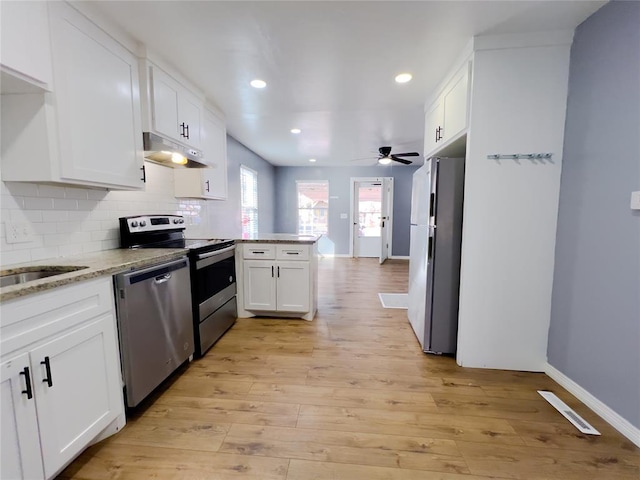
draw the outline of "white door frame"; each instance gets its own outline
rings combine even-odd
[[[381,182],[384,187],[385,180],[389,182],[390,185],[389,200],[388,204],[389,212],[382,212],[384,216],[388,216],[388,246],[389,252],[392,252],[393,224],[393,177],[350,177],[350,220],[349,253],[349,257],[354,257],[354,227],[355,193],[356,183],[361,182]],[[381,238],[381,242],[385,239]],[[390,254],[388,258],[392,258]]]

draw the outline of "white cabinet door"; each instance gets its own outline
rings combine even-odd
[[[309,262],[291,261],[289,262],[278,262],[276,265],[277,289],[277,310],[287,312],[307,312],[310,307],[309,301],[310,295],[310,287]]]
[[[0,364],[0,408],[1,446],[0,479],[22,479],[29,480],[40,479],[44,478],[40,452],[40,445],[35,403],[33,396],[33,378],[28,353],[24,353]]]
[[[172,77],[159,68],[153,65],[149,65],[149,70],[151,105],[152,128],[158,133],[192,147],[201,149],[202,100],[193,95]]]
[[[77,11],[62,2],[50,2],[51,30],[56,111],[58,119],[60,166],[60,178],[65,179],[91,182],[128,188],[143,188],[143,183],[140,169],[143,165],[137,58]]]
[[[52,81],[51,53],[49,37],[49,29],[47,7],[47,2],[41,1],[2,1],[0,5],[0,49],[0,62],[4,70],[41,89],[50,90]],[[3,76],[2,81],[2,93],[23,93],[30,90],[22,90],[17,86],[7,86],[11,79]]]
[[[208,198],[223,199],[227,199],[227,147],[226,128],[224,120],[215,115],[211,112],[205,111],[203,119],[202,137],[202,146],[205,160],[210,166],[213,171],[210,172]]]
[[[244,309],[251,310],[274,311],[277,309],[276,300],[276,290],[275,267],[273,262],[245,260],[243,268],[243,279]]]
[[[120,384],[118,355],[113,314],[109,313],[89,324],[59,337],[30,352],[31,360],[36,370],[34,376],[35,394],[46,477],[50,477],[77,454],[119,414],[119,394]]]
[[[425,126],[424,149],[425,156],[436,149],[438,142],[440,142],[443,119],[443,105],[442,100],[440,97],[427,111],[425,115]]]
[[[151,82],[151,110],[153,127],[157,132],[175,140],[182,141],[183,139],[180,135],[178,109],[178,92],[179,86],[167,75],[156,67],[150,66],[149,71]]]
[[[466,62],[464,66],[452,80],[443,95],[442,99],[444,115],[443,124],[443,135],[445,142],[454,137],[467,127],[468,84],[469,74],[468,65]]]
[[[201,103],[198,99],[184,90],[179,97],[178,111],[180,127],[183,128],[182,141],[195,148],[201,148],[201,122],[202,112]]]

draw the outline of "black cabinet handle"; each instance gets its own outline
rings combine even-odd
[[[186,124],[184,122],[179,125],[180,126],[182,130],[179,136],[186,137],[185,132],[186,128]]]
[[[189,125],[186,125],[186,133],[185,137],[188,139],[190,138],[189,135]]]
[[[277,276],[279,279],[280,275],[280,268],[278,265],[277,270]]]
[[[50,358],[47,356],[45,356],[44,361],[39,362],[41,365],[45,365],[46,375],[46,376],[42,381],[43,383],[47,383],[48,387],[52,387],[53,385],[51,373],[50,362]]]
[[[206,191],[209,192],[210,192],[210,183],[208,179],[206,182],[205,180],[206,187]]]
[[[271,268],[272,272],[272,277],[274,277],[274,268],[273,264]]]
[[[438,140],[438,128],[436,128],[435,131],[435,141],[437,144]]]
[[[146,183],[146,172],[145,165],[143,165],[140,169],[142,172],[142,176],[141,181],[142,179],[143,183]]]
[[[29,368],[30,367],[25,367],[20,373],[20,375],[24,375],[25,377],[26,389],[21,391],[22,394],[26,394],[28,399],[29,399],[33,398],[33,394],[32,390],[30,373]]]

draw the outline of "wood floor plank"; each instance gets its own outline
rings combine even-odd
[[[270,384],[257,382],[253,384],[246,398],[289,403],[316,405],[386,409],[397,411],[428,412],[434,412],[439,411],[430,393],[419,392],[397,392],[375,389],[353,388],[339,388],[304,385]]]
[[[301,428],[321,429],[399,435],[422,436],[455,440],[462,439],[481,442],[496,443],[523,444],[523,442],[506,420],[499,419],[471,417],[458,415],[420,413],[354,408],[328,407],[323,406],[301,405],[297,426]]]
[[[291,459],[286,480],[366,480],[489,480],[493,477],[437,472],[394,468],[345,464]]]
[[[433,471],[460,473],[469,473],[467,466],[453,444],[444,444],[444,440],[419,439],[391,436],[352,434],[344,432],[321,431],[291,428],[261,427],[234,425],[220,448],[221,452],[323,461],[330,462],[402,468]],[[402,447],[430,443],[435,449],[439,447],[451,454],[455,449],[455,456],[431,453],[426,451],[407,450]]]
[[[199,417],[183,420],[174,418],[160,417],[142,415],[134,420],[129,421],[123,430],[111,440],[115,444],[164,447],[187,450],[218,451],[230,428],[230,424],[225,424],[202,421]]]
[[[640,476],[640,469],[636,463],[634,456],[622,453],[614,454],[595,451],[591,452],[571,450],[559,450],[555,448],[545,448],[515,445],[489,445],[481,443],[458,441],[457,443],[472,473],[479,475],[495,475],[500,477],[527,480],[582,480],[591,478],[613,480],[637,480]]]
[[[163,448],[111,444],[108,448],[90,448],[80,460],[70,465],[58,478],[78,480],[139,480],[153,478],[165,480],[192,480],[196,479],[235,480],[285,480],[289,460],[274,458]]]

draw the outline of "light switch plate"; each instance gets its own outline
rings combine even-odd
[[[341,213],[340,215],[340,219],[346,219],[348,218],[347,213]]]
[[[640,191],[635,191],[631,193],[630,209],[634,210],[640,210]]]

